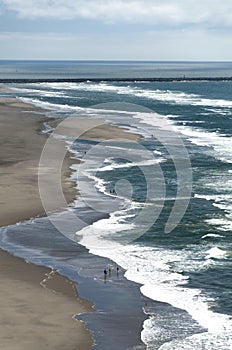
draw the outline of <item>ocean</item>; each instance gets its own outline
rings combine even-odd
[[[32,262],[52,266],[80,283],[79,292],[88,297],[85,283],[96,283],[102,289],[102,268],[107,261],[115,272],[116,265],[123,271],[126,279],[138,285],[141,296],[147,301],[140,307],[144,317],[143,327],[136,329],[136,336],[142,339],[146,349],[192,349],[227,350],[232,349],[232,190],[232,81],[210,81],[209,77],[232,77],[232,62],[119,62],[75,61],[71,62],[21,61],[0,61],[0,79],[25,79],[24,83],[15,82],[0,85],[7,87],[11,92],[1,91],[2,96],[14,96],[23,101],[44,108],[48,118],[60,118],[62,123],[71,118],[76,120],[77,126],[81,119],[94,121],[101,128],[104,122],[98,119],[103,118],[113,125],[126,128],[128,132],[142,135],[134,142],[115,137],[108,141],[89,140],[84,137],[84,131],[92,132],[90,126],[75,138],[57,132],[55,137],[65,140],[73,158],[84,160],[80,165],[73,165],[72,179],[80,192],[72,206],[63,212],[51,215],[50,221],[46,218],[36,219],[1,229],[1,247]],[[89,314],[84,318],[97,340],[103,337]],[[183,78],[179,81],[142,81],[142,78]],[[47,133],[50,140],[56,132],[45,123],[42,133]],[[49,79],[85,79],[81,82],[56,82]],[[115,349],[132,349],[122,341]],[[94,349],[107,349],[107,341],[105,347],[96,342]],[[98,300],[95,305],[100,305],[104,313],[104,301]],[[42,79],[38,82],[27,82],[27,79]],[[206,79],[191,81],[190,77]],[[114,81],[117,77],[128,81]],[[112,285],[120,282],[112,279]],[[98,78],[98,82],[90,80]]]

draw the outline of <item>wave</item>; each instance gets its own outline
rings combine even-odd
[[[136,214],[136,210],[140,210],[140,204],[121,197],[123,206],[109,214],[109,218],[97,221],[76,233],[77,240],[94,254],[110,258],[126,270],[125,277],[142,285],[141,292],[152,299],[166,303],[187,311],[202,327],[208,330],[202,334],[176,341],[163,345],[161,349],[207,349],[208,344],[213,343],[208,349],[228,349],[230,336],[232,331],[231,322],[229,316],[213,312],[209,307],[210,300],[203,293],[201,289],[187,288],[188,278],[187,273],[209,268],[210,264],[217,264],[222,260],[226,260],[227,254],[224,249],[208,244],[202,248],[203,242],[200,248],[195,250],[191,247],[180,251],[132,245],[121,245],[117,240],[118,236],[122,237],[135,229],[133,218]],[[180,133],[184,134],[191,142],[199,146],[204,146],[214,157],[231,164],[232,154],[231,138],[222,135],[184,126],[182,127],[174,125]],[[99,91],[106,89],[119,93],[142,94],[142,95],[150,93],[150,98],[161,98],[169,103],[198,103],[202,102],[197,95],[157,90],[158,91],[141,91],[128,87],[120,87],[98,84]],[[157,336],[156,327],[158,321],[150,319],[145,321],[142,336],[145,343],[149,345]],[[83,109],[66,105],[58,105],[31,99],[33,104],[37,103],[45,109],[68,111],[78,111]],[[89,176],[95,183],[95,187],[104,195],[111,196],[106,189],[107,183],[103,180],[90,174]],[[156,126],[160,123],[154,120],[155,114],[137,113],[137,118],[150,126]],[[121,167],[131,167],[133,163],[117,164],[108,159],[109,164],[103,166],[102,171],[108,171]],[[80,89],[87,88],[96,90],[96,84],[73,84],[72,89]],[[58,83],[56,89],[70,89],[70,83],[64,84]],[[207,200],[213,200],[221,206],[223,202],[216,202],[215,196],[208,196]],[[170,116],[159,116],[171,123]],[[204,100],[203,102],[212,104],[212,100]],[[222,104],[229,101],[219,100]],[[212,223],[219,219],[208,220]],[[56,88],[54,83],[51,88]],[[213,342],[216,334],[215,344]]]
[[[232,163],[232,144],[231,137],[221,134],[217,132],[211,132],[201,129],[184,125],[178,125],[172,120],[168,119],[168,122],[172,125],[175,130],[183,135],[192,143],[198,146],[205,147],[204,152],[222,161],[228,163]]]
[[[119,164],[115,162],[109,162],[111,163],[98,169],[99,172],[110,171],[114,170],[115,169],[122,169],[126,168],[139,167],[150,166],[154,164],[160,163],[165,161],[165,159],[161,158],[156,158],[158,159],[154,159],[145,161],[138,162],[134,162]]]
[[[207,235],[204,235],[200,238],[202,239],[206,239],[217,238],[221,238],[224,236],[217,234],[205,234]]]
[[[228,252],[218,247],[214,247],[210,249],[207,252],[208,256],[207,254],[206,259],[222,259],[227,258]]]
[[[216,227],[220,231],[232,231],[232,203],[231,186],[232,182],[230,172],[222,171],[218,170],[218,174],[214,174],[214,176],[208,176],[207,178],[203,178],[198,186],[203,187],[202,191],[206,191],[204,190],[210,191],[217,194],[204,195],[206,194],[195,194],[193,197],[206,200],[211,201],[213,206],[219,209],[219,212],[212,217],[205,220],[206,224]]]
[[[159,116],[158,121],[155,121],[155,113],[136,113],[137,118],[142,120],[149,125],[158,126],[159,122],[165,119],[177,132],[185,136],[191,142],[199,146],[203,146],[207,148],[207,153],[212,155],[225,162],[232,163],[232,146],[231,137],[214,132],[210,132],[194,127],[183,125],[179,125],[171,119],[174,117],[169,115],[163,116]],[[43,101],[33,98],[25,98],[21,98],[24,102],[36,105],[45,109],[62,111],[65,112],[83,112],[93,116],[101,116],[101,113],[105,110],[99,110],[88,108],[82,108],[78,106],[72,106],[65,104],[56,104]],[[78,84],[71,84],[72,87],[82,89],[82,85],[91,90],[94,86],[95,89],[101,90],[105,88],[114,90],[122,87],[111,86],[100,84],[87,84],[82,83]],[[70,88],[70,83],[62,83],[58,84],[50,83],[43,83],[43,85],[51,85],[53,88],[62,86],[62,88]],[[181,96],[187,94],[181,93],[177,93]],[[116,115],[120,111],[113,111]],[[212,152],[210,148],[214,149]],[[128,114],[133,114],[132,112]],[[113,118],[108,117],[113,120]],[[232,101],[231,106],[232,108]]]
[[[11,90],[15,92],[32,95],[46,97],[56,97],[54,98],[60,97],[64,98],[68,97],[64,94],[65,93],[61,91],[59,92],[55,91],[43,90],[36,89],[26,88],[10,87]]]
[[[209,225],[216,226],[219,231],[226,231],[224,232],[231,231],[232,229],[232,217],[231,215],[227,218],[224,216],[220,218],[214,218],[206,220],[204,221]]]
[[[126,236],[135,229],[133,218],[136,214],[133,210],[133,202],[128,202],[125,207],[111,213],[109,218],[98,221],[76,233],[78,242],[86,247],[93,254],[109,258],[126,270],[125,277],[130,280],[142,285],[141,290],[142,294],[154,300],[167,303],[177,308],[187,311],[203,328],[209,330],[204,333],[206,344],[212,333],[217,332],[218,339],[224,339],[224,334],[230,334],[231,328],[231,323],[228,316],[211,311],[209,305],[210,302],[200,289],[187,288],[188,278],[187,273],[208,269],[213,264],[221,263],[214,261],[213,257],[220,255],[220,259],[225,258],[224,251],[211,245],[205,245],[204,249],[192,248],[180,251],[134,245],[130,244],[126,245],[122,245],[119,238]],[[153,323],[150,317],[144,324],[144,329],[142,333],[142,339],[148,346],[158,339],[157,328],[157,320]],[[106,164],[102,167],[102,171],[108,171],[122,167],[132,166],[134,164],[128,163],[122,164],[112,163],[112,159],[108,158],[104,160]],[[94,177],[95,185],[102,193],[107,194],[106,185],[101,179]],[[216,199],[211,196],[209,200]],[[127,219],[132,218],[132,222]],[[183,343],[187,342],[186,338]]]
[[[185,339],[179,340],[175,340],[165,344],[160,347],[159,350],[197,350],[195,349],[202,350],[232,350],[231,328],[225,326],[225,330],[220,332],[203,333],[194,335]]]
[[[127,116],[131,116],[135,113],[129,111],[111,110],[101,109],[97,109],[93,107],[88,107],[72,106],[68,104],[57,103],[53,103],[45,101],[36,98],[22,97],[18,98],[25,103],[30,104],[52,112],[57,112],[54,117],[59,117],[59,113],[65,114],[60,117],[67,117],[66,113],[70,113],[70,116],[74,117],[76,112],[77,114],[76,116],[82,117],[83,116],[87,118],[105,118],[106,122],[110,122],[114,123],[113,117],[122,114]],[[132,132],[139,132],[135,126],[126,125],[127,130]],[[108,114],[112,111],[113,115]],[[141,130],[141,134],[143,134],[143,130]],[[50,117],[54,115],[49,114]],[[121,126],[125,128],[125,125]],[[116,124],[117,126],[117,121]]]
[[[185,287],[188,281],[187,271],[193,269],[194,262],[196,263],[195,270],[199,272],[199,267],[204,268],[201,260],[199,259],[198,254],[202,254],[207,262],[207,249],[203,255],[200,251],[195,252],[196,257],[192,251],[173,251],[166,249],[132,245],[122,246],[116,245],[103,250],[91,248],[90,252],[96,255],[100,255],[111,259],[126,270],[125,277],[130,280],[142,285],[141,290],[142,294],[156,301],[167,303],[177,308],[187,311],[205,330],[204,335],[205,341],[199,349],[203,349],[205,344],[211,339],[211,334],[217,334],[218,340],[222,341],[224,345],[229,343],[225,341],[225,334],[229,335],[232,329],[231,321],[229,316],[221,314],[211,311],[208,302],[210,302],[200,289],[189,288]],[[150,316],[150,318],[144,322],[144,328],[142,332],[142,340],[148,345],[160,340],[160,333],[165,332],[163,326],[155,316]],[[211,254],[217,255],[218,251],[212,249]],[[186,344],[187,339],[183,339],[179,344]],[[185,274],[182,273],[182,267],[184,267]],[[212,347],[211,350],[218,349],[217,347]],[[91,234],[95,234],[94,230],[91,230]],[[171,322],[167,318],[166,323]],[[197,349],[194,346],[190,349]],[[160,326],[161,331],[157,331]],[[165,323],[165,315],[163,321]],[[170,346],[168,344],[163,346]]]
[[[232,100],[214,99],[209,99],[196,94],[190,94],[179,91],[163,90],[157,89],[155,90],[141,89],[138,87],[134,87],[130,85],[124,86],[116,85],[112,85],[104,83],[94,83],[88,82],[86,83],[41,83],[37,85],[44,87],[48,87],[52,89],[63,90],[75,90],[79,91],[100,92],[112,92],[121,95],[130,95],[138,97],[160,101],[167,103],[173,104],[186,105],[205,106],[225,108],[232,108]]]
[[[36,106],[46,110],[47,109],[53,111],[61,111],[65,112],[70,111],[81,111],[84,109],[78,106],[71,106],[67,104],[57,104],[39,100],[40,99],[34,98],[20,97],[20,100],[28,104],[32,104]]]

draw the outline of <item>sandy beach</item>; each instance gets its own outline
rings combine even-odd
[[[85,328],[83,323],[77,321],[72,318],[75,314],[86,312],[90,312],[92,308],[90,303],[82,299],[78,298],[76,291],[75,284],[64,277],[47,268],[29,264],[18,258],[14,257],[3,251],[0,251],[0,267],[1,281],[0,304],[1,311],[0,320],[1,325],[0,330],[0,337],[1,349],[7,350],[40,349],[90,349],[92,344],[92,339],[89,333]]]
[[[40,199],[38,187],[38,164],[42,150],[46,141],[45,135],[38,134],[46,117],[40,114],[34,114],[44,112],[38,108],[25,104],[13,99],[0,99],[0,122],[1,126],[0,131],[0,164],[1,168],[0,189],[0,225],[4,226],[45,214]],[[67,201],[71,202],[75,195],[71,185],[67,180],[68,172],[68,165],[72,163],[69,158],[65,158],[63,169],[63,190]],[[54,210],[61,209],[54,205]]]
[[[0,331],[1,349],[7,350],[34,349],[90,349],[93,341],[90,334],[85,328],[83,323],[73,319],[74,314],[93,311],[91,303],[79,298],[77,294],[75,284],[50,269],[30,264],[3,251],[0,251],[0,269],[1,279],[0,302],[1,313],[0,318],[1,327]],[[38,108],[20,102],[14,99],[2,99],[0,101],[0,138],[1,142],[0,153],[0,167],[1,171],[0,182],[0,226],[4,226],[45,214],[39,197],[37,173],[39,159],[46,139],[44,135],[38,134],[42,124],[46,117],[39,113],[43,112]],[[75,196],[75,192],[66,179],[69,172],[68,167],[71,161],[67,159],[64,163],[63,172],[63,188],[68,203]],[[54,210],[62,209],[54,206]]]
[[[78,297],[75,283],[51,269],[31,264],[0,250],[0,269],[2,286],[0,294],[1,314],[0,318],[1,326],[0,333],[1,345],[4,350],[37,349],[65,349],[91,349],[93,342],[90,332],[84,327],[84,323],[73,319],[76,314],[84,313],[93,311],[93,305],[88,301]],[[1,171],[0,184],[0,227],[5,226],[46,214],[41,203],[38,186],[38,167],[40,156],[47,138],[41,131],[42,123],[46,120],[45,111],[33,106],[11,98],[0,98],[0,138],[1,142],[0,155],[0,167]],[[72,136],[82,133],[82,138],[99,140],[117,138],[132,140],[136,140],[139,136],[107,124],[103,121],[97,121],[98,126],[90,121],[79,120],[78,129],[74,119],[70,119],[66,125],[57,128],[57,132]],[[77,193],[72,183],[67,180],[70,173],[69,165],[74,162],[67,156],[64,160],[61,174],[63,190],[67,204],[71,202]],[[63,209],[57,206],[55,200],[53,204],[52,211]],[[51,126],[56,127],[57,121],[50,121]],[[57,150],[60,146],[62,141],[57,141]]]

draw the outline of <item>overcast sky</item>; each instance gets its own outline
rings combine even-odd
[[[223,60],[232,61],[232,0],[0,0],[0,59],[92,59],[179,60]]]

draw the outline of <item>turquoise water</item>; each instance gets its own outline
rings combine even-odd
[[[70,146],[75,155],[85,161],[85,166],[78,168],[77,182],[82,194],[81,200],[93,209],[101,211],[101,216],[77,232],[76,241],[85,246],[94,254],[110,258],[125,269],[127,278],[142,284],[141,293],[154,300],[167,303],[184,310],[206,331],[192,337],[178,337],[170,342],[164,340],[160,349],[231,349],[232,281],[231,275],[232,257],[232,140],[231,136],[232,110],[232,82],[227,82],[123,82],[46,83],[8,84],[16,97],[51,110],[48,115],[64,119],[70,117],[92,119],[103,116],[113,124],[125,127],[144,136],[134,144],[124,144],[119,140],[106,143],[78,139]],[[2,76],[17,77],[52,76],[93,78],[102,77],[146,77],[155,74],[162,77],[191,76],[232,76],[232,63],[160,63],[74,62],[7,63],[1,62],[0,67]],[[171,324],[170,316],[157,319],[154,314],[145,322],[142,338],[150,350],[156,348],[154,344],[159,343],[164,323]],[[180,218],[171,231],[166,228],[176,202],[177,208],[175,215]],[[83,185],[90,180],[88,187]],[[96,195],[91,193],[95,187]],[[16,66],[18,71],[13,72]]]

